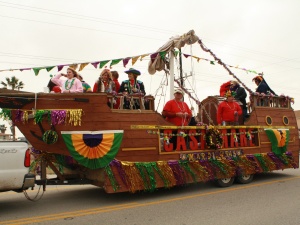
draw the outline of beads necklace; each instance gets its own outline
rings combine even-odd
[[[179,109],[182,113],[186,110],[185,109],[183,102],[181,102],[182,108],[180,107],[178,102],[175,100],[174,100],[176,103]]]
[[[65,90],[70,90],[74,83],[75,79],[74,77],[72,80],[73,81],[68,82],[70,81],[68,79],[65,83]]]
[[[181,100],[182,109],[179,104],[175,99],[174,101],[176,102],[178,109],[179,107],[180,112],[184,113],[185,110],[185,108],[183,103]],[[183,118],[182,116],[181,126],[184,126],[186,118],[186,116],[187,115],[183,114],[185,115]]]
[[[226,103],[227,105],[230,110],[232,110],[236,111],[236,106],[233,102],[233,107],[232,109],[228,103],[227,101]]]

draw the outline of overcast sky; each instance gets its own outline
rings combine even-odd
[[[0,21],[1,31],[0,54],[0,70],[89,62],[130,57],[154,52],[173,36],[180,35],[193,29],[207,47],[213,51],[226,64],[264,73],[266,80],[271,88],[278,94],[283,94],[295,98],[294,109],[300,110],[300,90],[299,86],[300,58],[300,15],[299,11],[300,1],[296,0],[223,0],[210,1],[196,0],[185,1],[177,0],[113,0],[109,1],[79,0],[53,0],[49,1],[31,0],[0,0]],[[194,72],[195,76],[196,88],[195,94],[201,100],[210,95],[217,95],[221,84],[233,78],[228,73],[217,65],[211,65],[205,61],[193,61],[189,58],[184,59],[184,73]],[[25,83],[24,91],[41,92],[47,84],[51,74],[55,75],[58,69],[54,68],[51,72],[41,71],[37,77],[33,71],[11,71],[0,72],[0,81],[4,81],[6,77],[16,76]],[[147,72],[148,56],[142,61],[138,61],[133,67],[143,72],[139,79],[145,82],[147,94],[155,95],[164,74],[160,73],[151,76]],[[92,65],[88,65],[81,73],[86,81],[92,86],[100,74],[101,69],[95,69]],[[237,69],[231,69],[254,92],[255,86],[251,79],[256,75]],[[190,54],[200,57],[211,59],[210,55],[202,51],[197,43],[192,48],[188,45],[182,49],[183,53]],[[125,69],[121,63],[112,68],[120,73],[120,82],[128,77],[124,71],[132,66],[130,61]]]

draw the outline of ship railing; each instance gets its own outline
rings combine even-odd
[[[141,110],[151,110],[153,111],[155,106],[154,103],[155,98],[154,97],[150,95],[132,94],[122,95],[124,94],[118,94],[114,95],[112,94],[108,94],[108,96],[109,102],[113,102],[113,104],[110,104],[111,109],[114,109],[116,104],[117,104],[120,106],[117,108],[122,110],[126,108],[124,108],[124,104],[125,100],[127,100],[133,103],[138,102],[138,106],[139,105]],[[133,104],[131,104],[131,109],[134,109]]]
[[[255,93],[250,96],[250,101],[251,99],[250,105],[251,109],[252,109],[256,107],[261,107],[280,108],[289,109],[291,108],[291,104],[293,101],[293,99],[287,96],[280,96],[268,95]]]

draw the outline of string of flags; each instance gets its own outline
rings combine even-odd
[[[8,69],[0,70],[0,72],[13,71],[26,71],[33,70],[33,71],[36,76],[39,74],[40,70],[45,70],[49,73],[52,69],[57,68],[58,72],[62,70],[65,66],[70,67],[77,69],[79,65],[79,71],[83,70],[86,66],[90,64],[94,66],[96,70],[97,68],[101,69],[105,66],[110,62],[109,66],[110,68],[122,62],[122,63],[125,68],[128,64],[131,59],[132,66],[140,59],[141,62],[145,57],[150,56],[150,60],[154,60],[158,54],[160,55],[163,60],[166,56],[168,52],[162,51],[163,52],[159,52],[144,54],[136,56],[132,56],[123,58],[113,59],[98,61],[79,63],[64,64],[51,66],[37,67],[32,67],[17,69]],[[195,56],[188,54],[182,53],[178,51],[174,51],[175,57],[177,57],[179,53],[180,54],[186,58],[192,57],[193,58],[197,60],[197,62],[200,62],[200,60],[209,62],[210,64],[214,65],[218,62],[212,60]],[[239,66],[235,66],[227,65],[227,66],[245,71],[246,72],[258,74],[256,71],[247,69],[245,68],[240,68]]]

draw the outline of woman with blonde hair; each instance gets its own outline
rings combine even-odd
[[[113,82],[112,75],[109,69],[104,69],[100,74],[99,78],[95,83],[93,88],[93,92],[101,92],[110,93],[115,92],[115,83]]]
[[[78,79],[78,75],[76,71],[72,68],[70,66],[67,70],[67,74],[62,73],[58,73],[56,76],[51,79],[51,81],[60,87],[61,91],[61,93],[79,93],[83,92],[82,84],[80,80]],[[62,77],[66,77],[67,79],[65,80],[59,79]]]

